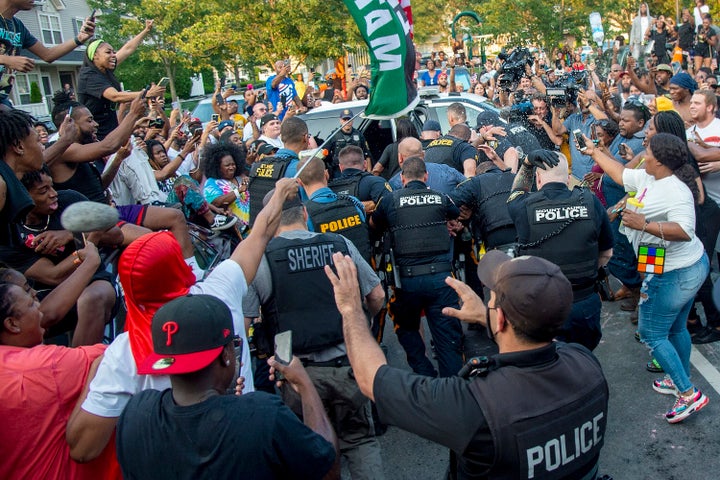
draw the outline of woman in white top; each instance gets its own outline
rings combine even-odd
[[[687,145],[676,136],[659,132],[651,138],[645,154],[645,169],[630,169],[592,147],[592,141],[585,139],[589,146],[587,152],[610,177],[628,191],[635,191],[639,206],[630,201],[622,214],[622,230],[637,252],[641,245],[651,244],[665,247],[663,273],[646,273],[641,290],[639,309],[639,331],[642,339],[667,374],[665,378],[654,381],[653,389],[661,393],[677,396],[674,406],[664,415],[669,423],[677,423],[705,406],[709,399],[690,382],[690,361],[691,341],[686,322],[696,294],[708,273],[709,263],[702,244],[695,234],[695,204],[699,194],[695,179],[696,173],[687,161],[689,154]],[[641,261],[647,259],[639,255]]]

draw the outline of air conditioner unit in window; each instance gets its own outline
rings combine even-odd
[[[66,6],[63,0],[49,0],[49,1],[54,7],[57,11],[65,10]]]

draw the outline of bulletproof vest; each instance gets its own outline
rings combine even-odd
[[[283,178],[288,166],[294,158],[270,156],[263,159],[252,164],[250,168],[248,189],[250,200],[250,226],[251,228],[258,214],[263,207],[263,200],[266,194],[272,190],[279,179]]]
[[[395,255],[399,258],[406,257],[422,257],[439,255],[449,252],[451,244],[446,225],[446,219],[443,195],[438,192],[428,189],[413,189],[406,188],[393,193],[394,208],[389,212],[389,221]]]
[[[334,179],[328,183],[328,187],[337,194],[348,195],[360,199],[359,194],[359,185],[362,179],[367,176],[372,176],[371,173],[363,171],[361,173],[345,177]]]
[[[355,204],[348,195],[338,195],[336,201],[329,203],[322,203],[310,200],[305,205],[315,231],[319,233],[338,233],[352,242],[366,261],[370,261],[372,250],[367,222],[361,217]]]
[[[448,165],[454,168],[453,161],[453,152],[457,145],[464,143],[464,141],[449,135],[446,135],[430,142],[425,151],[425,155],[424,159],[426,163],[439,163]]]
[[[336,252],[348,253],[344,239],[338,235],[326,234],[303,239],[291,239],[276,237],[269,242],[265,253],[271,272],[273,287],[273,293],[268,303],[262,307],[263,317],[268,319],[274,332],[293,331],[293,352],[297,354],[305,354],[343,343],[342,318],[336,306],[333,288],[324,271],[324,265],[332,265],[332,254]]]
[[[587,189],[575,188],[569,198],[552,200],[545,197],[541,192],[531,195],[526,204],[527,213],[530,226],[530,235],[527,243],[518,244],[518,255],[531,255],[538,256],[557,264],[568,279],[574,286],[586,284],[596,279],[598,264],[598,234],[594,220],[598,212],[594,212],[594,204]]]
[[[336,134],[333,155],[333,161],[334,165],[338,165],[339,161],[339,152],[345,147],[350,145],[354,145],[363,148],[365,147],[362,145],[360,133],[357,129],[353,128],[349,134],[347,134],[341,130]]]
[[[510,217],[507,202],[509,196],[512,189],[512,184],[514,180],[514,175],[509,172],[502,172],[493,170],[475,177],[470,181],[477,182],[483,197],[478,200],[477,204],[474,209],[473,222],[473,227],[479,230],[484,238],[491,232],[500,228],[514,226],[514,223]]]
[[[606,430],[608,399],[608,387],[599,363],[588,350],[580,345],[557,343],[557,358],[554,363],[522,368],[512,365],[500,366],[470,383],[469,388],[482,410],[492,434],[495,453],[495,462],[486,478],[493,479],[539,478],[544,479],[579,479],[595,468]]]

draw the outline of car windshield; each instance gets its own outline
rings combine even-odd
[[[200,119],[204,123],[211,121],[211,115],[214,113],[212,107],[211,103],[199,103],[195,108],[192,114],[192,117],[196,117]]]

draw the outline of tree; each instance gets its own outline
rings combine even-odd
[[[30,87],[30,96],[29,94],[30,103],[38,103],[42,102],[42,95],[39,86],[37,82],[31,82]]]

